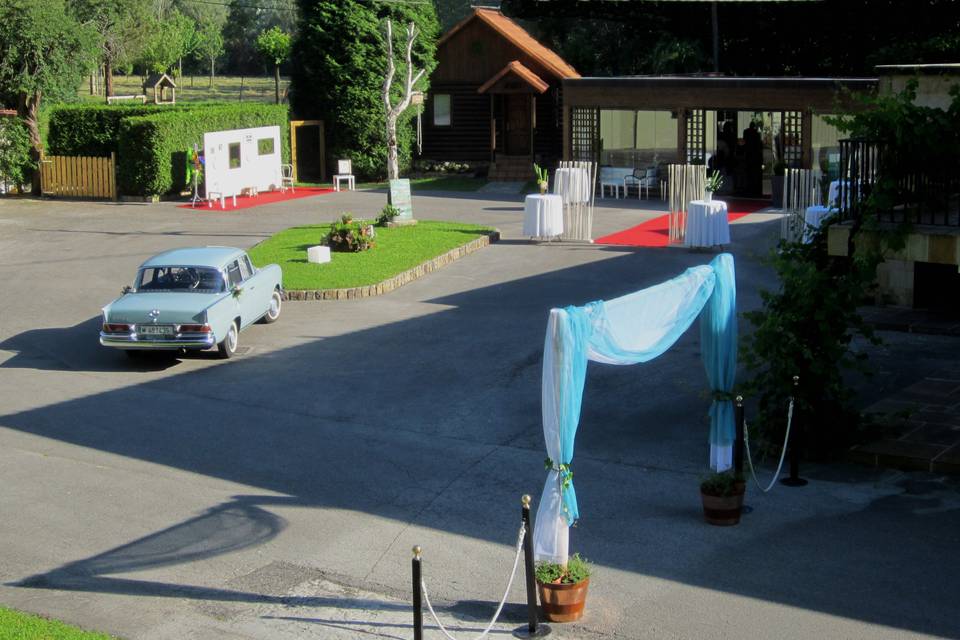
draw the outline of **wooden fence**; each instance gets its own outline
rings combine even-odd
[[[110,157],[62,156],[46,156],[41,159],[41,190],[43,195],[56,197],[117,199],[116,168],[116,156],[112,152]]]

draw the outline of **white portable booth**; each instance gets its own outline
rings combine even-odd
[[[205,133],[203,139],[205,159],[204,173],[206,196],[209,201],[219,198],[222,208],[226,197],[235,197],[248,190],[251,194],[279,189],[282,183],[281,174],[280,126],[262,127]]]

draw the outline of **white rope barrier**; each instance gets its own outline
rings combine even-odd
[[[481,634],[475,637],[474,640],[483,640],[491,630],[496,622],[501,612],[510,593],[522,551],[522,545],[526,532],[524,526],[521,526],[519,531],[514,564],[506,589],[493,618]],[[426,586],[425,582],[421,577],[421,588],[423,592],[424,600],[431,615],[442,633],[450,640],[458,640],[450,634],[438,618],[432,606]]]
[[[785,457],[791,429],[794,404],[792,397],[788,407],[788,417],[785,437],[778,466],[776,471],[769,485],[764,489],[756,476],[749,444],[748,428],[746,420],[744,420],[744,443],[751,474],[756,485],[763,493],[769,492],[776,482],[780,475]]]

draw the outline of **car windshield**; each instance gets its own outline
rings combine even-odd
[[[207,293],[224,291],[223,277],[217,269],[205,267],[171,266],[145,268],[139,271],[136,286],[137,291],[188,291]]]

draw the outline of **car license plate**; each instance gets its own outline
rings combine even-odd
[[[174,329],[172,326],[162,325],[143,325],[138,327],[138,333],[147,336],[159,336],[174,335]]]

